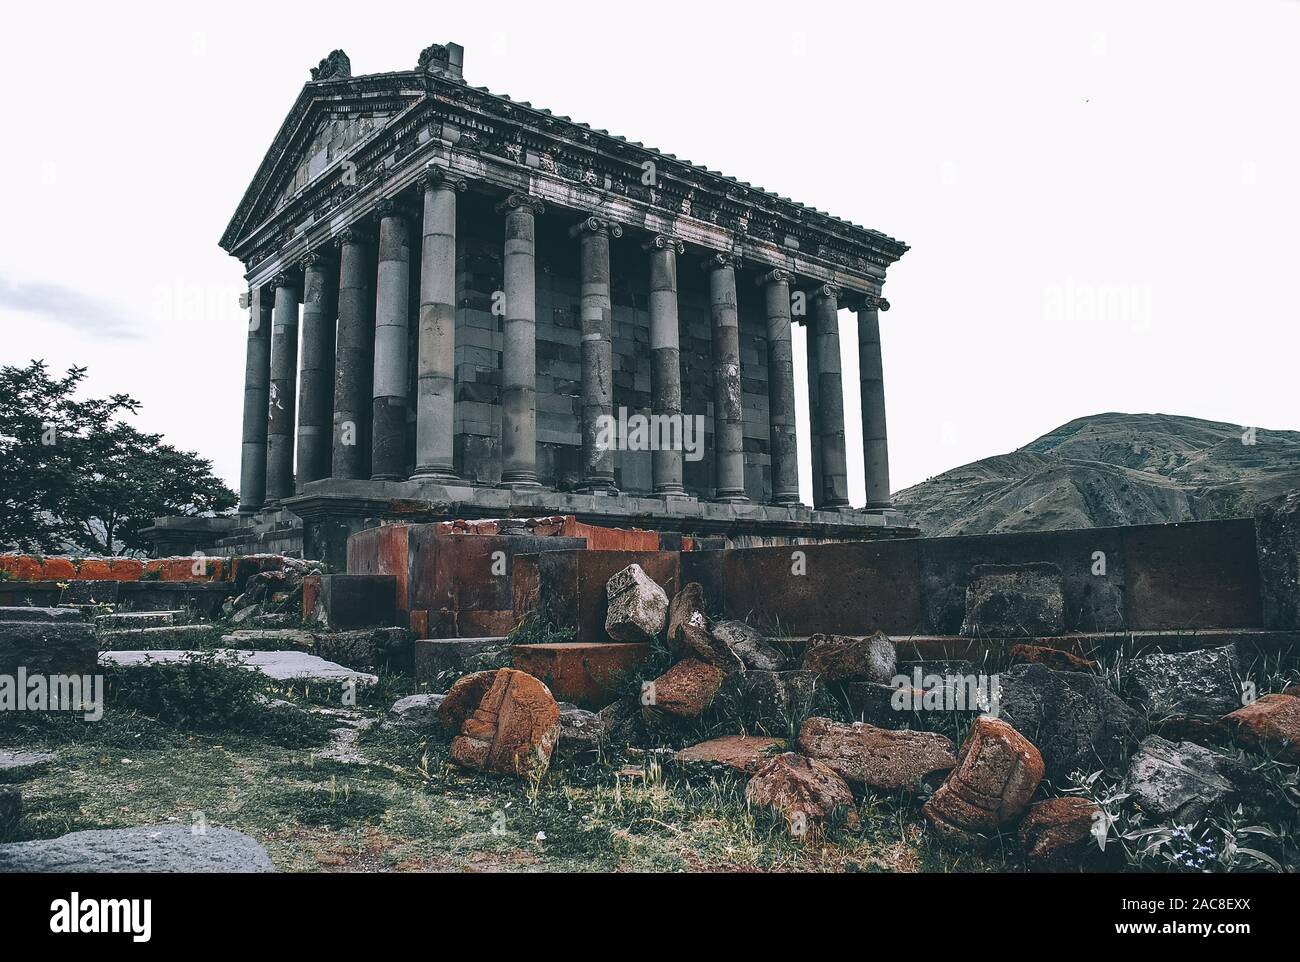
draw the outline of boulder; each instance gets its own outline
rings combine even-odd
[[[1065,650],[1023,643],[1012,646],[1008,653],[1010,663],[1042,664],[1054,670],[1062,671],[1094,672],[1098,669],[1096,663]]]
[[[1139,751],[1131,759],[1124,787],[1139,808],[1162,819],[1172,819],[1187,824],[1200,820],[1214,807],[1234,800],[1248,778],[1246,769],[1238,762],[1191,742],[1173,743],[1157,736],[1150,736],[1142,742]]]
[[[979,715],[961,749],[956,768],[923,808],[924,816],[940,838],[958,844],[973,845],[1015,821],[1026,810],[1045,773],[1041,754],[1028,739],[1007,722]]]
[[[490,670],[464,676],[456,681],[438,707],[438,719],[444,730],[454,734],[459,732],[465,721],[476,709],[495,681],[498,670]]]
[[[647,741],[647,733],[640,705],[634,696],[615,701],[597,713],[606,745],[616,749],[641,745]]]
[[[52,753],[0,750],[0,772],[28,769],[38,769],[56,760],[57,756]]]
[[[434,728],[439,722],[439,709],[446,696],[441,694],[416,694],[400,699],[389,709],[385,723],[389,727],[421,728]]]
[[[663,589],[637,564],[632,564],[610,578],[606,585],[607,602],[606,633],[614,641],[641,643],[654,641],[664,632],[668,614],[668,599]]]
[[[726,676],[722,669],[697,659],[688,658],[678,662],[653,682],[652,697],[649,703],[651,707],[681,719],[691,719],[699,717],[711,706],[721,687]]]
[[[1048,778],[1063,784],[1075,770],[1088,774],[1103,768],[1120,765],[1146,731],[1145,719],[1109,689],[1103,677],[1085,673],[1055,671],[1041,664],[1016,665],[1001,675],[997,714],[1037,746],[1046,764]]]
[[[864,638],[819,634],[808,638],[802,657],[800,669],[817,673],[825,683],[859,682],[889,683],[895,675],[897,662],[895,645],[884,632],[879,632]]]
[[[855,682],[843,686],[843,691],[854,718],[886,729],[907,721],[920,711],[926,692],[908,685],[901,685]]]
[[[226,828],[209,828],[200,834],[187,826],[166,826],[77,832],[57,838],[0,845],[0,873],[202,873],[268,873],[276,870],[265,849],[250,836]]]
[[[702,586],[697,583],[689,583],[673,599],[669,607],[667,627],[667,639],[670,649],[677,654],[696,657],[714,664],[718,653],[709,620],[704,610],[704,599]]]
[[[414,635],[407,628],[383,627],[339,632],[321,632],[315,638],[315,652],[325,658],[353,668],[367,670],[385,670],[408,673],[412,670],[414,661]]]
[[[1229,714],[1225,720],[1230,726],[1236,742],[1252,752],[1271,753],[1281,760],[1293,764],[1300,764],[1300,698],[1284,694],[1264,695],[1253,703]]]
[[[966,611],[960,634],[967,637],[1038,637],[1061,635],[1064,631],[1064,584],[1059,565],[1038,563],[1022,565],[981,565],[974,568],[966,592]]]
[[[475,709],[465,720],[458,735],[451,743],[450,758],[459,765],[487,772],[537,778],[545,773],[560,733],[560,713],[556,701],[543,683],[530,675],[510,669],[495,671],[491,685]]]
[[[732,620],[719,622],[713,626],[713,634],[716,640],[732,653],[749,670],[780,672],[786,669],[788,662],[787,656],[746,623]]]
[[[857,813],[852,811],[854,801],[850,788],[837,773],[821,762],[793,753],[785,753],[772,758],[758,768],[746,787],[746,799],[751,805],[775,807],[785,818],[791,834],[799,839],[814,834],[822,822],[837,808],[843,806],[851,810],[853,822]]]
[[[589,759],[598,755],[603,743],[603,725],[599,715],[568,703],[561,703],[559,707],[560,717],[560,731],[554,754],[557,758],[572,759]]]
[[[1179,716],[1219,718],[1242,705],[1241,670],[1235,645],[1211,650],[1147,654],[1128,663],[1125,690],[1131,703],[1143,710],[1152,718]]]
[[[700,743],[677,752],[673,762],[687,769],[699,768],[707,770],[719,767],[732,769],[751,775],[776,753],[783,749],[785,744],[781,739],[750,736],[728,736]]]
[[[824,718],[809,718],[802,725],[799,735],[799,747],[805,755],[824,763],[851,784],[888,791],[919,789],[927,778],[950,771],[956,764],[955,745],[942,734],[902,730],[892,731],[861,723],[843,724]]]
[[[1032,871],[1059,873],[1100,870],[1105,862],[1105,853],[1098,840],[1096,827],[1102,816],[1102,809],[1093,802],[1077,797],[1061,797],[1047,800],[1033,805],[1022,821],[1018,833],[1028,866]]]
[[[830,700],[815,673],[802,671],[775,672],[767,671],[748,671],[728,676],[719,696],[737,722],[746,728],[784,736],[790,731],[791,720],[800,719]]]

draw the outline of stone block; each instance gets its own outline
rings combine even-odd
[[[25,668],[28,674],[88,674],[94,672],[98,650],[94,626],[88,622],[64,620],[30,622],[0,621],[0,674],[14,675],[19,667]]]
[[[1064,586],[1060,568],[1054,564],[1034,564],[1001,566],[991,565],[976,566],[966,591],[966,611],[960,634],[969,637],[1036,637],[1060,635],[1065,629]]]
[[[649,654],[650,646],[645,644],[589,643],[560,643],[553,644],[516,645],[510,648],[513,666],[542,680],[558,699],[597,711],[614,701],[620,688],[632,677]]]
[[[325,575],[321,577],[320,592],[320,603],[323,613],[322,626],[337,631],[373,627],[392,627],[398,625],[397,606],[397,578],[389,575],[349,575]]]
[[[440,679],[504,667],[509,664],[509,639],[504,637],[485,637],[481,638],[422,639],[414,641],[414,666],[417,688],[421,691],[427,691],[440,687]],[[531,674],[541,676],[535,671],[525,668]]]

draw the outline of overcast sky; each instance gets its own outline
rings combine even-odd
[[[0,150],[0,364],[44,357],[55,369],[88,364],[94,393],[130,392],[144,403],[138,424],[209,458],[232,487],[238,478],[246,315],[237,308],[243,268],[216,243],[310,69],[335,46],[347,50],[356,74],[412,68],[422,46],[452,40],[466,46],[466,80],[645,143],[904,240],[913,248],[890,272],[885,292],[894,309],[881,317],[894,490],[970,461],[1014,449],[1072,418],[1105,411],[1173,413],[1268,428],[1300,429],[1300,4],[1293,0],[1013,2],[587,3],[261,3],[10,4],[0,45],[5,150]],[[854,315],[842,313],[851,492],[863,501]]]

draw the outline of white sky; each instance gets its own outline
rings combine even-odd
[[[894,310],[882,317],[894,490],[972,460],[1014,449],[1069,419],[1103,411],[1166,412],[1270,428],[1298,428],[1296,370],[1300,344],[1300,4],[1295,0],[1008,2],[595,3],[322,3],[10,4],[0,42],[4,145],[0,153],[0,364],[44,357],[56,370],[85,363],[94,393],[130,392],[144,404],[139,424],[210,458],[232,486],[238,475],[246,316],[237,307],[243,269],[216,244],[274,134],[316,62],[341,46],[358,74],[412,68],[423,45],[454,40],[466,46],[466,80],[648,144],[902,239],[912,246],[885,286]],[[854,316],[842,313],[851,492],[863,500]]]

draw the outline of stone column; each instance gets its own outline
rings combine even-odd
[[[792,505],[800,502],[793,360],[791,326],[790,272],[778,269],[763,276],[756,282],[764,287],[766,300],[770,452],[771,457],[772,503],[780,505]]]
[[[332,469],[332,431],[338,274],[333,259],[314,251],[303,260],[304,273],[298,447],[298,486],[328,477]]]
[[[333,459],[332,476],[337,479],[359,480],[369,477],[370,433],[370,417],[373,404],[371,388],[373,347],[374,277],[368,243],[358,228],[348,228],[340,234],[340,269],[335,377]]]
[[[650,256],[649,312],[652,385],[652,414],[678,426],[673,436],[684,439],[685,426],[682,414],[682,388],[680,358],[677,276],[677,256],[684,252],[684,243],[675,237],[657,235],[644,245]],[[652,473],[654,493],[665,498],[686,497],[683,481],[683,448],[665,447],[652,451]]]
[[[251,515],[262,509],[266,502],[267,439],[270,381],[272,298],[268,291],[250,290],[242,442],[240,497],[240,514]]]
[[[805,331],[805,344],[807,387],[809,409],[809,438],[812,493],[812,501],[814,508],[824,507],[822,480],[822,456],[819,420],[820,407],[819,392],[819,376],[814,327],[808,315],[808,291],[800,291],[804,306],[804,312],[799,322]]]
[[[865,511],[872,512],[888,509],[891,504],[883,370],[879,325],[879,311],[889,311],[889,301],[868,295],[858,309],[858,327],[866,500]]]
[[[708,261],[712,331],[714,399],[715,500],[731,502],[745,501],[742,409],[742,393],[739,350],[739,327],[735,275],[740,259],[736,254],[715,254]]]
[[[505,313],[502,373],[502,487],[538,487],[536,464],[536,289],[535,266],[535,217],[545,209],[540,201],[522,194],[511,194],[497,209],[505,212],[504,277]]]
[[[570,230],[570,237],[580,237],[580,296],[582,396],[582,452],[583,478],[578,490],[587,493],[610,493],[615,489],[614,448],[600,445],[602,421],[607,424],[613,416],[613,339],[609,252],[609,237],[620,238],[623,232],[622,227],[597,217],[589,217]]]
[[[415,478],[448,482],[457,480],[454,465],[456,275],[456,233],[457,193],[465,189],[465,182],[434,170],[422,179],[423,199],[423,241],[421,255],[419,333],[417,359],[417,405]]]
[[[298,315],[300,282],[297,276],[286,272],[275,279],[275,303],[273,317],[268,432],[267,490],[268,505],[275,506],[295,494],[294,467],[294,441],[296,425],[296,400],[299,320]]]
[[[810,329],[811,336],[809,353],[816,356],[818,418],[817,422],[821,460],[821,508],[837,509],[849,506],[840,348],[838,325],[838,306],[839,288],[828,283],[815,292]]]
[[[376,214],[379,221],[379,236],[375,319],[371,480],[405,480],[409,475],[405,449],[409,382],[410,240],[406,214],[390,199],[381,202]]]

